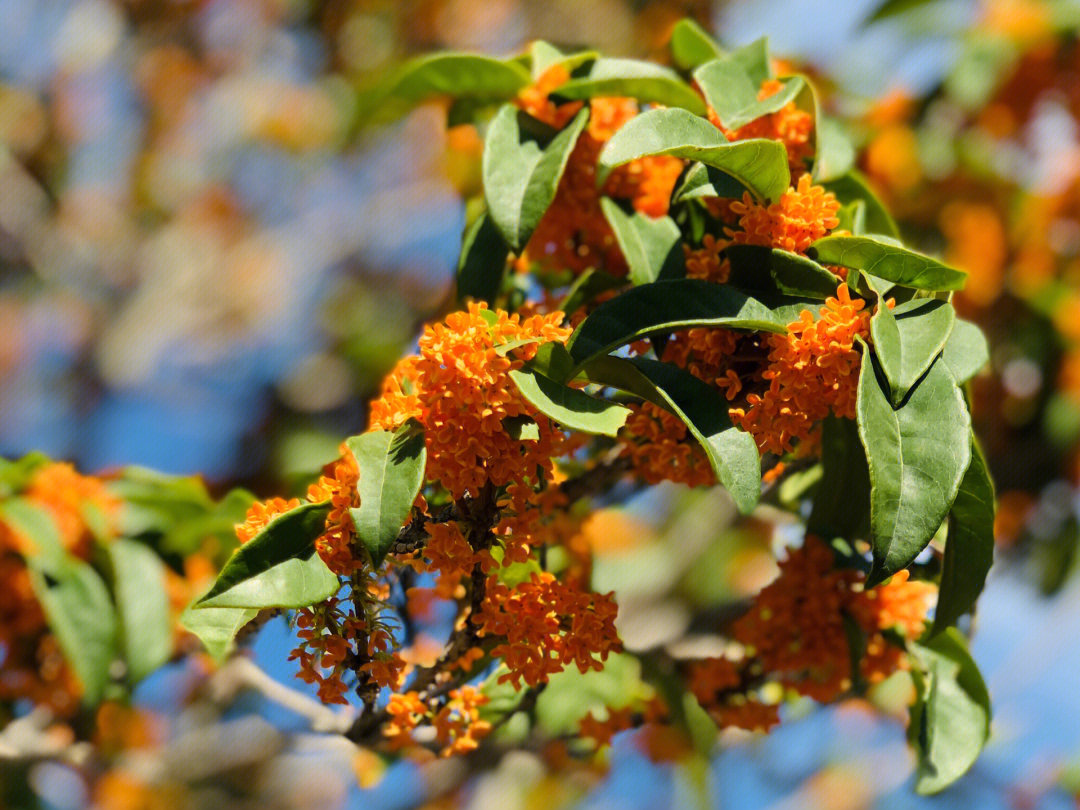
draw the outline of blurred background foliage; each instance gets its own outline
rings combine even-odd
[[[829,111],[846,123],[859,151],[858,163],[898,218],[906,240],[970,273],[956,307],[988,331],[992,368],[974,383],[974,417],[999,489],[998,564],[982,602],[973,648],[996,700],[995,737],[975,770],[935,803],[961,807],[1073,807],[1080,787],[1080,700],[1071,686],[1079,665],[1080,591],[1073,578],[1080,528],[1080,4],[1063,0],[957,0],[824,4],[800,0],[547,0],[0,0],[0,456],[41,450],[91,473],[130,464],[203,477],[216,495],[241,485],[263,496],[294,491],[335,454],[339,439],[364,429],[367,401],[384,373],[415,339],[419,324],[449,307],[466,194],[479,184],[479,139],[470,127],[445,128],[445,105],[431,104],[387,125],[371,122],[371,89],[407,57],[445,47],[510,55],[537,38],[629,56],[661,58],[674,21],[690,15],[733,46],[769,34],[773,51],[816,79]],[[565,746],[426,765],[385,764],[318,727],[326,718],[278,694],[281,683],[303,691],[284,662],[291,630],[275,620],[254,639],[253,654],[269,678],[241,663],[216,671],[196,657],[168,667],[139,688],[134,706],[105,705],[89,730],[90,748],[30,711],[0,732],[0,806],[53,808],[370,807],[922,807],[911,794],[901,729],[905,687],[888,683],[874,698],[894,722],[855,704],[805,710],[765,738],[726,734],[718,756],[693,756],[680,741],[634,731],[616,737],[605,768],[577,764]],[[705,607],[751,593],[775,575],[773,550],[796,538],[767,507],[740,521],[722,497],[661,487],[623,509],[602,510],[588,525],[598,555],[596,588],[619,591],[621,632],[630,650],[708,632],[689,623]],[[610,702],[626,674],[617,668],[551,688],[562,700]],[[541,706],[558,729],[559,700]]]

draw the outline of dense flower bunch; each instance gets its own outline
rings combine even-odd
[[[42,607],[35,593],[25,556],[50,552],[25,527],[0,517],[0,702],[27,699],[67,716],[76,709],[81,687],[70,666],[65,660],[55,635],[50,632]],[[88,518],[95,515],[105,530],[116,517],[120,502],[106,490],[102,479],[78,474],[72,465],[64,463],[45,463],[34,471],[21,495],[27,505],[43,510],[51,518],[63,549],[79,559],[89,560],[93,530]]]

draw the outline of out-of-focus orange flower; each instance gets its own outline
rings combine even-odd
[[[945,255],[946,262],[969,274],[961,296],[978,306],[987,306],[1000,295],[1004,279],[1004,268],[1007,255],[1006,233],[999,214],[993,206],[983,203],[971,203],[955,201],[945,205],[938,219],[948,243]]]

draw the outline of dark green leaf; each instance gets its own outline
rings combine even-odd
[[[965,273],[951,268],[932,258],[882,240],[866,236],[829,236],[815,242],[808,253],[822,264],[832,264],[857,269],[894,283],[919,289],[932,290],[957,290],[963,287],[966,277]]]
[[[418,423],[410,420],[395,431],[373,431],[346,439],[346,445],[357,461],[359,472],[358,488],[361,506],[350,510],[358,538],[368,550],[375,566],[380,564],[409,516],[414,502],[423,482],[426,463],[425,437]]]
[[[724,250],[732,268],[727,283],[745,290],[766,292],[772,290],[788,295],[801,296],[823,299],[835,294],[840,279],[830,271],[812,260],[793,252],[754,245],[732,245]]]
[[[235,608],[201,608],[189,607],[180,616],[181,624],[200,639],[209,654],[216,660],[220,662],[232,651],[236,634],[250,621],[256,617],[259,611],[255,609]]]
[[[127,668],[129,682],[137,683],[167,662],[172,652],[172,630],[164,564],[153,550],[141,543],[121,538],[105,545],[110,565],[119,623],[120,646]]]
[[[680,107],[699,115],[704,115],[706,111],[704,103],[696,92],[673,71],[651,62],[628,59],[600,58],[593,63],[586,76],[575,78],[557,88],[555,92],[558,96],[568,99],[585,99],[597,97],[632,97],[644,103],[662,104],[669,107]]]
[[[668,410],[686,424],[688,431],[702,447],[718,479],[728,490],[741,512],[748,513],[753,509],[760,496],[761,486],[759,453],[753,437],[730,423],[728,403],[720,392],[687,372],[673,365],[643,358],[626,359],[603,355],[591,360],[585,368],[588,379],[596,383],[629,392]]]
[[[557,382],[529,367],[510,371],[510,376],[526,400],[542,413],[565,428],[591,434],[615,436],[630,414],[630,410],[626,407],[591,396],[582,391]]]
[[[912,708],[909,736],[918,756],[916,792],[925,795],[939,792],[960,778],[974,763],[988,738],[990,727],[990,700],[985,684],[961,634],[952,627],[921,644],[909,644],[909,650],[916,666],[913,674],[917,690],[917,700]]]
[[[821,481],[814,498],[812,510],[807,522],[807,532],[828,540],[839,537],[849,539],[866,536],[869,526],[870,498],[870,481],[865,452],[859,438],[856,421],[829,416],[822,424],[821,453],[823,469]]]
[[[687,200],[719,197],[741,199],[744,192],[749,190],[730,175],[702,163],[692,163],[672,193],[672,203],[678,203]]]
[[[899,409],[894,409],[879,379],[879,369],[869,350],[864,348],[857,403],[859,434],[868,458],[871,486],[871,539],[875,567],[868,580],[874,585],[909,565],[934,536],[950,509],[970,459],[970,418],[961,392],[944,363],[935,362]]]
[[[626,279],[616,277],[599,270],[589,269],[577,277],[558,306],[559,310],[570,316],[581,307],[589,303],[598,295],[626,284]]]
[[[537,137],[535,127],[539,123],[513,105],[509,104],[502,107],[491,123],[486,137],[482,161],[482,172],[488,215],[511,248],[518,252],[524,246],[554,197],[565,166],[588,117],[588,110],[581,110],[568,125],[548,140]]]
[[[629,280],[635,285],[647,284],[662,278],[677,278],[684,274],[684,257],[681,245],[681,234],[679,228],[669,216],[653,218],[640,213],[628,214],[612,199],[604,197],[600,202],[605,217],[610,225],[629,268]]]
[[[684,18],[677,22],[672,31],[670,46],[673,62],[679,69],[688,71],[705,62],[723,55],[724,51],[702,27],[692,20]]]
[[[881,304],[871,320],[871,332],[875,351],[886,379],[891,387],[891,403],[897,407],[906,394],[940,354],[953,328],[956,313],[947,301],[921,298],[899,304],[893,309]]]
[[[786,331],[787,320],[780,321],[771,310],[758,300],[730,287],[696,279],[679,279],[635,287],[597,307],[579,326],[567,344],[575,362],[580,366],[592,358],[651,334],[687,328],[710,326],[767,331],[781,333]]]
[[[816,145],[812,176],[816,183],[822,183],[839,179],[851,170],[855,162],[855,149],[843,128],[839,123],[829,117],[817,116],[815,129]]]
[[[324,532],[326,518],[331,508],[329,502],[304,504],[274,518],[257,536],[240,547],[226,564],[209,592],[194,604],[194,608],[300,608],[325,600],[339,589],[338,578],[327,567],[315,550],[314,540]]]
[[[706,164],[726,173],[760,199],[773,200],[780,196],[791,184],[786,150],[779,141],[764,139],[750,139],[729,143],[718,129],[705,119],[680,109],[652,109],[633,118],[614,134],[601,151],[598,163],[598,180],[602,182],[614,167],[648,155],[669,155]]]
[[[873,22],[889,18],[931,5],[934,0],[887,0],[876,5],[876,9],[866,20],[866,22]]]
[[[826,189],[833,192],[842,203],[850,203],[861,200],[865,203],[865,224],[867,232],[896,238],[900,237],[899,229],[883,204],[871,188],[866,178],[859,172],[853,169],[841,177],[823,182]]]
[[[66,660],[82,684],[84,705],[95,705],[101,700],[109,680],[109,668],[116,655],[117,622],[115,612],[107,590],[100,577],[90,565],[70,555],[60,561],[31,556],[27,560],[32,585],[50,628],[55,635]]]
[[[418,58],[406,63],[391,76],[389,80],[379,87],[359,112],[363,117],[377,121],[387,120],[402,114],[415,105],[435,96],[446,96],[491,102],[502,101],[512,98],[531,81],[529,72],[521,65],[513,61],[505,61],[482,55],[449,52]]]
[[[734,56],[716,59],[702,65],[694,71],[694,77],[704,93],[707,102],[727,129],[737,129],[760,117],[777,111],[796,98],[805,85],[805,79],[797,76],[782,80],[783,86],[780,91],[764,99],[759,99],[761,81],[755,82],[742,63]]]
[[[968,321],[958,318],[943,351],[943,358],[959,384],[963,384],[977,374],[989,361],[989,348],[985,337],[979,327]]]
[[[498,229],[487,214],[482,214],[465,230],[457,275],[457,295],[459,302],[469,298],[474,300],[492,302],[499,293],[505,272],[510,251]]]
[[[993,560],[995,503],[994,488],[982,452],[973,440],[969,466],[962,480],[951,511],[937,605],[931,635],[935,635],[956,622],[959,617],[971,610],[983,588]]]

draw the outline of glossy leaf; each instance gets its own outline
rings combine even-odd
[[[764,139],[750,139],[729,143],[718,129],[703,118],[680,109],[653,109],[634,117],[614,134],[601,151],[598,162],[598,178],[600,182],[617,166],[648,155],[669,155],[706,164],[730,176],[759,199],[776,200],[790,185],[790,175],[786,151],[779,141]]]
[[[782,80],[783,88],[764,99],[759,99],[761,81],[755,82],[743,64],[734,56],[712,60],[698,67],[693,74],[709,105],[717,114],[724,126],[729,129],[737,129],[762,116],[778,111],[798,96],[805,84],[805,79],[797,76]]]
[[[953,328],[956,313],[947,301],[921,298],[899,304],[893,309],[881,305],[871,320],[871,332],[875,350],[883,372],[891,387],[891,403],[897,407],[904,397],[940,354]]]
[[[991,710],[988,691],[963,637],[955,628],[950,628],[921,644],[910,644],[909,649],[914,663],[913,676],[917,691],[917,699],[911,710],[909,738],[918,756],[915,792],[925,795],[940,792],[966,773],[978,757],[989,735]]]
[[[586,375],[590,381],[634,394],[673,413],[686,425],[689,432],[702,447],[718,479],[730,493],[741,512],[747,513],[753,509],[760,497],[761,485],[759,453],[753,436],[732,425],[728,413],[728,403],[718,391],[689,373],[673,365],[644,358],[626,359],[603,355],[592,360],[585,367]]]
[[[486,137],[482,161],[482,172],[488,215],[510,247],[518,252],[523,248],[554,197],[558,184],[570,155],[588,118],[588,110],[581,110],[568,125],[548,140],[537,135],[538,123],[513,104],[503,106],[492,121]]]
[[[867,581],[874,585],[908,566],[933,537],[949,512],[970,459],[970,418],[962,394],[944,363],[935,362],[901,407],[894,409],[878,377],[881,373],[869,350],[864,350],[858,390],[857,408],[859,432],[868,460],[871,485],[871,541],[875,565]]]
[[[373,120],[384,120],[403,113],[411,107],[432,97],[447,96],[458,99],[466,98],[491,102],[507,100],[513,97],[530,82],[529,71],[515,61],[505,61],[479,54],[448,52],[418,58],[408,62],[395,72],[388,81],[377,89],[369,105],[362,105],[361,113],[370,112]]]
[[[993,561],[994,541],[995,493],[983,454],[973,440],[970,463],[961,483],[951,510],[937,605],[931,636],[956,623],[958,618],[972,609],[985,584],[986,578]]]
[[[692,163],[674,190],[672,196],[672,203],[679,203],[687,200],[720,197],[740,199],[747,188],[733,177],[719,170],[701,163]]]
[[[155,552],[147,546],[136,541],[120,538],[104,546],[109,559],[119,624],[120,649],[127,668],[130,683],[137,683],[167,662],[172,652],[172,626],[166,586],[166,573],[165,566]]]
[[[850,203],[862,200],[865,205],[865,224],[867,232],[897,238],[901,235],[895,222],[881,201],[871,188],[867,179],[859,171],[852,169],[842,176],[831,180],[822,181],[826,189],[833,192],[842,203]]]
[[[459,301],[469,298],[474,300],[492,302],[498,294],[507,268],[507,261],[510,251],[500,232],[486,212],[476,219],[465,231],[457,274],[457,296]]]
[[[558,306],[558,310],[570,315],[602,293],[626,285],[626,279],[616,277],[599,270],[589,269],[578,276],[568,290]]]
[[[684,256],[681,244],[681,232],[673,220],[668,216],[653,218],[640,213],[628,214],[612,199],[605,197],[600,200],[602,210],[613,232],[629,268],[628,276],[633,285],[648,284],[662,278],[677,278],[684,274]]]
[[[256,609],[236,608],[203,608],[189,607],[180,615],[180,623],[201,641],[209,654],[217,661],[222,661],[232,651],[237,633],[260,612]]]
[[[598,58],[591,66],[586,76],[575,78],[559,86],[555,92],[559,97],[570,99],[587,99],[597,97],[632,97],[641,102],[683,108],[698,115],[705,115],[706,109],[701,97],[674,71],[651,62],[628,59]]]
[[[727,283],[748,291],[763,291],[776,290],[787,295],[804,296],[823,299],[835,294],[840,279],[830,271],[812,260],[798,254],[783,250],[754,245],[732,245],[724,250],[732,268]]]
[[[569,387],[546,376],[527,366],[519,370],[513,370],[509,372],[511,378],[525,399],[540,412],[565,428],[591,434],[615,436],[630,414],[629,408],[587,394],[579,389]]]
[[[943,357],[958,383],[962,384],[973,378],[989,361],[989,348],[985,336],[976,324],[958,318],[943,350]]]
[[[857,269],[894,283],[918,289],[931,290],[959,290],[965,285],[966,273],[953,269],[930,257],[869,236],[829,236],[815,242],[807,254],[822,264],[830,264]]]
[[[870,478],[865,452],[860,441],[856,421],[831,416],[822,423],[821,445],[822,473],[820,484],[816,490],[811,513],[807,521],[807,532],[828,540],[839,537],[852,538],[865,536],[869,526],[870,498]]]
[[[299,608],[322,601],[335,593],[339,587],[338,577],[330,571],[315,550],[314,541],[325,529],[325,520],[332,506],[327,502],[304,504],[276,517],[255,537],[240,547],[225,565],[209,592],[195,603],[195,608]]]
[[[87,563],[70,556],[58,562],[31,555],[27,560],[32,587],[67,662],[78,678],[83,690],[82,700],[85,705],[96,705],[102,698],[109,679],[110,665],[116,656],[117,628],[116,614],[107,589],[97,572]]]
[[[395,431],[372,431],[346,439],[346,445],[355,458],[359,469],[358,491],[360,496],[360,506],[350,510],[358,538],[368,550],[374,565],[381,563],[410,514],[414,502],[423,482],[426,463],[425,441],[422,429],[417,422],[410,420]]]
[[[673,63],[682,70],[690,70],[708,61],[724,55],[724,51],[719,45],[699,24],[687,18],[678,21],[673,28],[670,43]]]
[[[573,359],[579,366],[592,358],[651,334],[685,328],[711,326],[768,331],[780,333],[786,331],[787,320],[781,322],[768,307],[758,300],[733,288],[697,279],[679,279],[635,287],[600,305],[579,325],[567,345]]]

